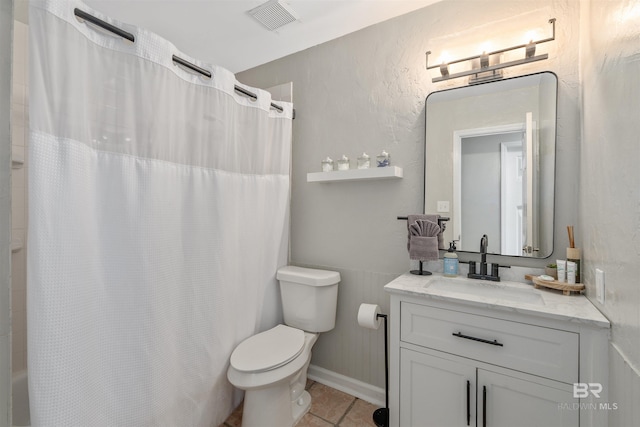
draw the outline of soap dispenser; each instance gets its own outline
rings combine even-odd
[[[459,265],[458,254],[457,256],[456,250],[455,241],[452,241],[448,250],[443,256],[444,260],[444,276],[451,277],[455,277],[458,275]]]

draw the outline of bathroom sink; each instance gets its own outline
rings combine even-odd
[[[447,278],[434,278],[426,284],[429,290],[442,295],[452,294],[469,297],[476,299],[478,298],[539,305],[544,305],[544,300],[538,291],[528,285],[510,282],[506,283],[498,282],[487,282],[478,280]]]

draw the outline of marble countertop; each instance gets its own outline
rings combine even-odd
[[[454,278],[446,277],[438,273],[428,276],[420,276],[407,273],[400,276],[385,286],[385,290],[390,293],[424,297],[432,300],[466,304],[475,306],[538,316],[553,319],[575,322],[601,328],[610,328],[610,323],[598,309],[583,295],[577,294],[566,296],[558,291],[546,289],[537,289],[532,285],[522,283],[505,281],[498,282],[470,279],[459,276]]]

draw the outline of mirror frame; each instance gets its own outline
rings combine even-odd
[[[425,100],[425,135],[424,142],[425,146],[424,165],[424,179],[423,206],[424,212],[429,212],[427,205],[428,180],[427,175],[427,162],[429,153],[427,144],[429,120],[428,113],[428,102],[430,97],[435,94],[468,88],[493,84],[526,77],[547,74],[551,75],[555,80],[555,97],[553,104],[555,109],[554,122],[553,147],[554,161],[552,170],[553,176],[553,205],[551,211],[549,228],[551,232],[550,235],[550,246],[544,256],[519,255],[505,254],[494,252],[488,252],[489,255],[496,256],[541,260],[550,258],[553,254],[555,249],[555,232],[556,210],[557,202],[556,198],[557,156],[558,149],[557,145],[558,137],[557,133],[558,113],[558,88],[559,80],[557,74],[552,71],[541,71],[539,72],[511,77],[491,82],[487,82],[474,85],[460,86],[434,91],[428,94]],[[477,254],[480,251],[458,250],[459,253]],[[451,216],[447,227],[452,227],[454,218]],[[453,188],[450,201],[455,204]],[[452,176],[452,182],[456,179]],[[452,164],[452,174],[454,168]],[[448,216],[446,213],[442,216]]]

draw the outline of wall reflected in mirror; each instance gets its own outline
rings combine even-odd
[[[551,71],[489,83],[434,92],[426,98],[425,213],[436,213],[439,201],[449,201],[449,212],[438,212],[451,218],[444,237],[448,241],[459,240],[457,246],[460,251],[479,252],[481,236],[486,233],[489,237],[488,253],[513,256],[548,257],[553,253],[557,77]]]

